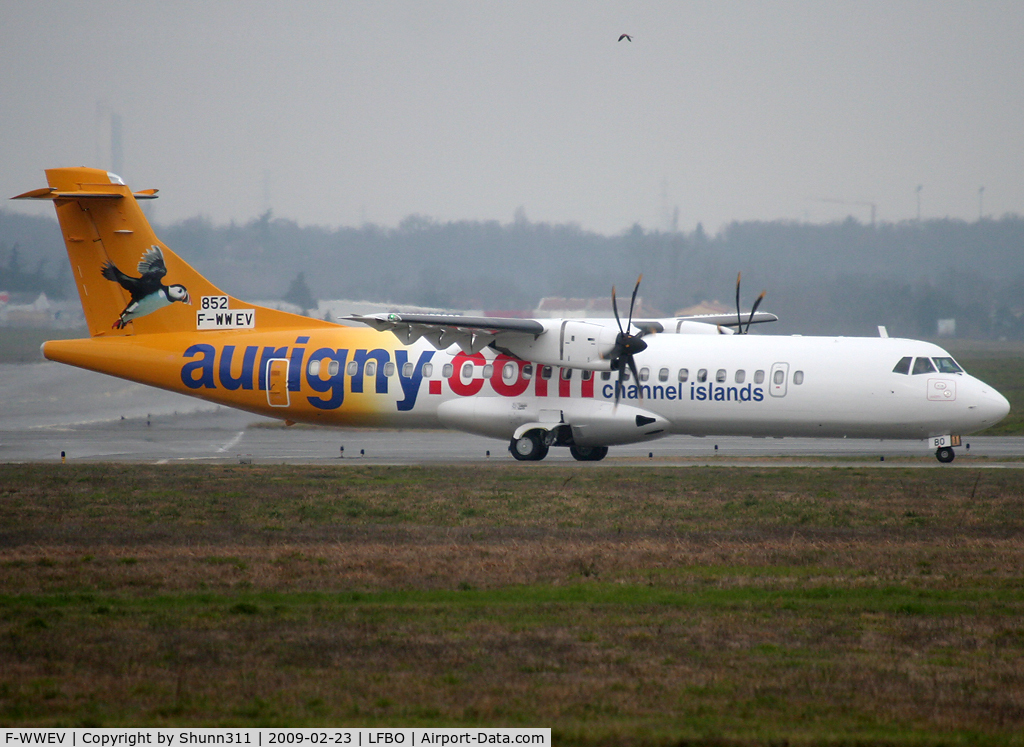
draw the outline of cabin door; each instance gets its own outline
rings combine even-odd
[[[285,407],[289,406],[288,375],[289,359],[278,358],[269,360],[267,366],[267,395],[269,405],[273,407]]]
[[[787,386],[789,367],[789,363],[778,362],[773,364],[770,374],[769,385],[769,390],[772,397],[785,397],[787,390]]]

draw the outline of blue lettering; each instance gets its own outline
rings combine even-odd
[[[704,386],[701,386],[696,388],[697,401],[703,401],[708,399],[707,392]]]
[[[736,387],[729,387],[726,393],[726,397],[727,401],[731,401],[734,399],[739,401],[739,396],[738,391]]]
[[[342,404],[344,397],[345,366],[347,358],[348,350],[344,349],[333,350],[328,348],[319,348],[310,357],[310,361],[321,360],[318,375],[312,375],[307,371],[306,379],[309,386],[312,390],[322,393],[330,392],[330,396],[326,398],[307,396],[307,401],[313,406],[319,409],[326,410],[336,409]],[[338,362],[337,371],[332,376],[330,372],[330,362]],[[328,378],[323,379],[324,373],[328,374]]]
[[[388,390],[388,382],[384,370],[384,364],[390,361],[390,354],[385,350],[379,349],[369,351],[357,350],[353,355],[353,360],[357,362],[358,366],[356,373],[351,380],[351,392],[356,393],[362,393],[365,367],[365,362],[372,358],[377,361],[375,380],[375,392],[379,394],[386,394]]]
[[[181,369],[181,379],[184,385],[191,389],[205,388],[216,389],[214,378],[214,367],[216,352],[212,345],[204,344],[196,344],[191,346],[184,352],[183,357],[193,357],[197,355],[202,355],[202,360],[186,363]],[[195,377],[198,371],[199,377]]]
[[[614,390],[611,384],[605,384],[602,389],[602,393],[605,398],[609,399],[614,396]]]
[[[221,385],[228,390],[236,390],[240,388],[247,390],[253,390],[253,372],[258,348],[254,346],[247,346],[243,356],[241,376],[234,378],[231,374],[232,359],[236,347],[228,345],[222,349],[219,365],[219,376]]]
[[[742,388],[739,393],[741,401],[751,401],[751,385],[749,384]]]
[[[725,396],[726,392],[724,387],[719,387],[714,389],[714,401],[725,401]]]
[[[300,391],[301,385],[301,376],[303,365],[303,359],[305,348],[296,347],[292,349],[289,366],[288,387],[289,391]],[[300,338],[300,340],[308,341],[308,338]]]
[[[763,400],[763,389],[759,387],[754,389],[753,393],[753,397],[754,401],[759,402]]]
[[[424,364],[431,360],[434,351],[426,351],[421,354],[409,377],[404,376],[402,372],[408,360],[408,350],[396,350],[395,355],[396,365],[398,369],[399,381],[405,398],[397,403],[397,411],[408,411],[413,409],[416,401],[422,380],[422,371]]]

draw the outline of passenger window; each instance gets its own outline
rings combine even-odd
[[[735,383],[740,384],[744,383],[745,379],[745,370],[740,369],[735,372]]]
[[[461,372],[462,378],[467,379],[472,378],[474,365],[468,362],[463,365]]]
[[[903,357],[896,365],[893,370],[894,373],[908,375],[910,372],[912,357]]]
[[[372,359],[366,360],[364,375],[367,377],[374,377],[376,374],[376,369],[377,367],[376,360]]]
[[[700,369],[697,374],[697,381],[702,383],[707,381],[707,373],[708,373],[706,369]]]
[[[678,380],[681,382],[686,382],[688,379],[688,369],[684,368],[680,368],[678,374]]]
[[[650,371],[648,367],[644,367],[639,370],[639,379],[642,383],[648,381],[650,375]]]
[[[394,375],[395,371],[395,364],[389,361],[385,364],[383,369],[384,375],[389,377]]]
[[[488,380],[493,374],[493,364],[486,364],[483,368],[483,377]]]
[[[581,373],[581,378],[583,381],[587,381],[591,380],[593,376],[593,372],[589,370],[583,370]]]
[[[346,369],[346,373],[351,377],[357,375],[359,369],[359,365],[355,360],[348,362]]]
[[[442,376],[445,378],[450,378],[453,374],[453,364],[448,363],[443,365],[442,372]]]
[[[414,365],[412,362],[406,362],[402,368],[402,377],[408,378],[413,375]]]
[[[515,381],[517,365],[511,362],[507,362],[503,367],[502,372],[502,378],[505,383],[510,384]]]
[[[533,376],[533,364],[527,364],[523,366],[522,372],[522,376],[524,380],[531,380]]]
[[[328,367],[328,374],[333,377],[337,375],[340,369],[340,363],[336,360],[331,360]]]
[[[762,370],[756,370],[754,377],[754,382],[757,384],[762,384],[765,379],[765,372]]]
[[[562,380],[570,380],[572,376],[572,368],[562,368],[560,376]]]
[[[660,382],[664,382],[668,381],[669,375],[669,368],[663,368],[659,370],[658,379]]]
[[[604,371],[602,372],[601,373],[601,379],[604,381],[608,381],[611,379],[611,375],[612,375],[610,371]]]
[[[541,369],[541,378],[546,380],[550,380],[552,376],[553,370],[551,366],[543,366]]]
[[[794,372],[793,379],[793,383],[796,385],[801,385],[804,380],[804,372],[799,370]]]
[[[622,381],[629,381],[631,377],[631,370],[627,367],[622,368]]]
[[[315,360],[311,360],[308,367],[308,375],[311,377],[318,377],[321,363],[320,358]]]
[[[716,373],[716,382],[721,383],[725,382],[727,378],[727,374],[725,369],[719,369]]]
[[[932,359],[940,373],[962,373],[963,369],[950,357],[940,357]]]
[[[428,362],[423,365],[422,370],[423,377],[428,379],[431,378],[433,370],[433,364]]]
[[[785,373],[783,370],[779,369],[774,372],[773,376],[773,380],[776,385],[781,385],[784,383]]]
[[[915,359],[915,360],[912,372],[914,375],[931,373],[935,373],[935,368],[930,359],[920,357]]]

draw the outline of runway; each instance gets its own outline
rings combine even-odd
[[[276,421],[94,373],[48,362],[38,364],[0,365],[0,462],[60,462],[62,451],[68,463],[80,462],[358,464],[394,464],[515,463],[503,442],[451,431],[411,431],[344,429],[295,426],[288,429]],[[968,437],[952,465],[940,465],[924,442],[829,439],[760,439],[740,437],[701,438],[677,436],[641,445],[613,447],[603,462],[584,465],[590,467],[619,465],[734,466],[778,465],[964,468],[1024,468],[1024,437]],[[553,448],[546,460],[533,466],[577,464],[565,448]]]

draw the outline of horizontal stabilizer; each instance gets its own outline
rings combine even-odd
[[[41,188],[18,195],[9,199],[75,200],[86,199],[123,199],[124,195],[120,193],[101,191],[77,190],[60,190],[53,188]],[[137,199],[156,199],[156,189],[147,189],[132,194]]]

